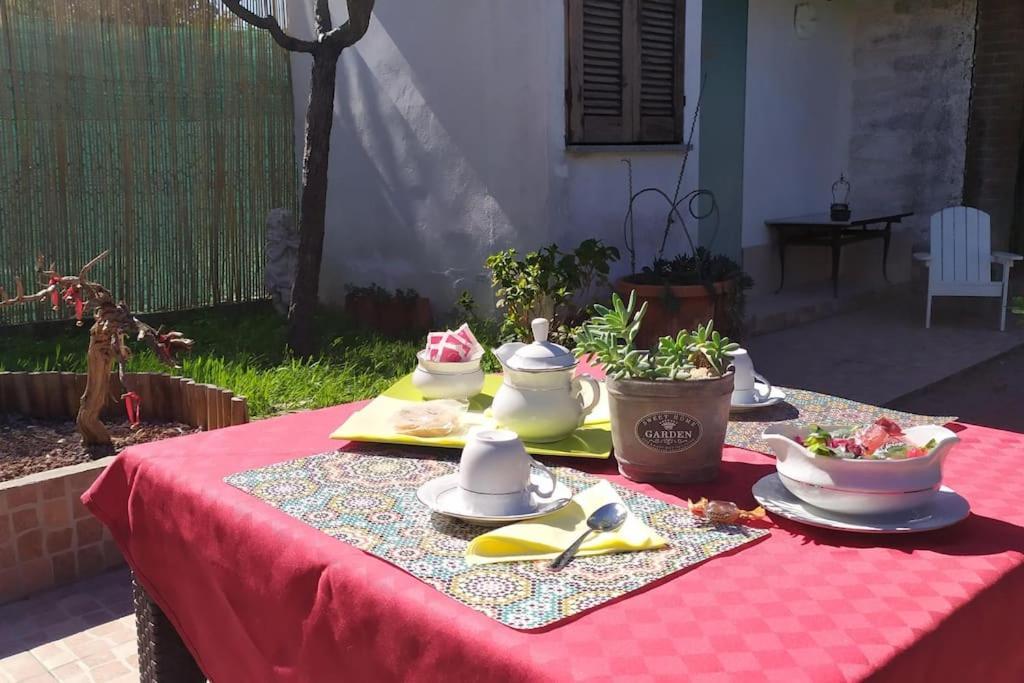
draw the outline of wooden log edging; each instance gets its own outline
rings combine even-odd
[[[125,373],[125,385],[142,399],[141,410],[143,422],[158,421],[177,422],[208,430],[243,424],[249,422],[246,399],[228,390],[207,384],[199,384],[190,379],[161,373]],[[15,413],[39,419],[76,419],[81,396],[85,388],[86,374],[62,372],[16,372],[0,371],[0,413]],[[124,420],[126,416],[122,395],[126,390],[116,373],[112,373],[109,394],[100,418],[106,421]]]

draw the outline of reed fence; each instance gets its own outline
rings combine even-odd
[[[293,112],[288,57],[267,34],[234,19],[217,0],[0,0],[0,283],[11,291],[15,274],[31,282],[37,253],[70,271],[109,247],[112,255],[93,275],[137,311],[173,310],[263,298],[264,224],[271,207],[295,208],[297,188],[293,141]],[[0,312],[0,325],[55,317],[46,307],[13,307]],[[248,6],[265,13],[281,0],[257,0]]]

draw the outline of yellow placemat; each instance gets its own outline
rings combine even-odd
[[[501,383],[501,375],[494,374],[486,377],[482,393],[470,400],[469,409],[463,417],[463,428],[460,432],[442,437],[420,437],[397,433],[390,426],[390,419],[398,409],[422,402],[420,392],[413,386],[410,375],[403,378],[362,409],[350,416],[347,421],[331,434],[332,439],[366,442],[401,444],[450,448],[462,448],[465,444],[465,436],[473,427],[494,428],[498,424],[487,414],[493,397]],[[570,437],[557,442],[540,444],[525,442],[526,450],[532,454],[605,459],[610,456],[612,446],[606,394],[603,390],[600,402],[581,427]]]

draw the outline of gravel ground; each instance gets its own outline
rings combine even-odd
[[[81,444],[74,421],[37,420],[14,415],[0,415],[0,482],[29,474],[85,462],[116,453],[129,446],[181,435],[197,431],[195,427],[174,423],[144,423],[133,430],[127,422],[105,424],[114,443],[113,449],[86,450]]]
[[[958,415],[962,422],[987,426],[1024,434],[1024,346],[1020,346],[1008,352],[936,383],[890,402],[888,407],[904,411],[927,414],[939,414]]]

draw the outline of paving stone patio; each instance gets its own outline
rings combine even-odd
[[[130,576],[128,571],[122,568],[0,607],[0,681],[7,683],[41,683],[51,681],[74,683],[139,682]]]

